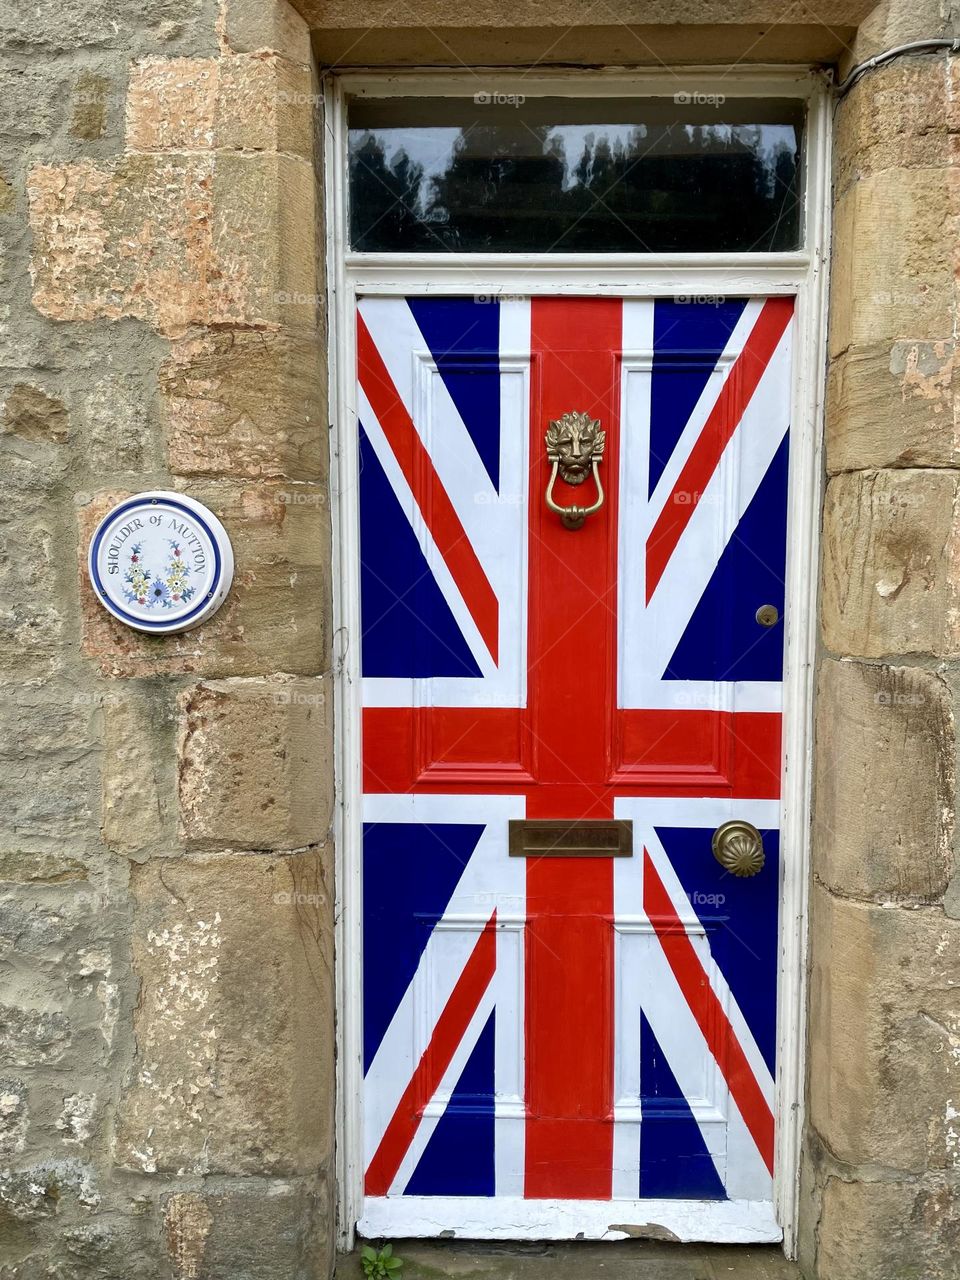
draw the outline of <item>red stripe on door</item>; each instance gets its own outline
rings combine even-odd
[[[619,394],[622,305],[619,299],[534,299],[531,304],[532,384],[530,454],[530,562],[528,716],[537,785],[528,795],[528,817],[571,818],[613,816],[608,782],[612,718],[615,705],[617,482],[619,466]],[[613,879],[611,859],[545,858],[528,860],[525,971],[526,1102],[525,1195],[531,1198],[603,1199],[612,1193],[614,980],[613,973]],[[544,496],[549,473],[543,437],[550,421],[574,410],[598,417],[607,439],[602,468],[606,505],[579,530],[570,531],[545,507]],[[560,504],[588,505],[595,498],[592,480],[575,489],[559,481],[555,497]]]
[[[476,943],[434,1028],[432,1036],[368,1167],[365,1179],[366,1195],[386,1196],[420,1124],[424,1107],[435,1094],[494,974],[496,962],[496,911],[494,911]]]
[[[644,909],[654,928],[686,1002],[689,1006],[706,1041],[709,1050],[720,1068],[735,1103],[771,1175],[773,1171],[774,1143],[774,1117],[738,1040],[648,852],[644,849]]]
[[[526,1135],[525,1196],[532,1198],[608,1199],[611,1195],[613,1136],[612,1116],[614,985],[612,935],[613,859],[544,858],[530,861],[527,870],[526,983]]]
[[[715,471],[721,456],[741,419],[772,356],[785,331],[793,312],[793,298],[777,297],[766,301],[744,347],[736,361],[674,486],[647,541],[646,552],[646,598],[649,602],[701,496]]]
[[[358,364],[360,382],[431,534],[494,662],[498,661],[498,635],[499,613],[498,600],[466,533],[359,311],[357,317]]]

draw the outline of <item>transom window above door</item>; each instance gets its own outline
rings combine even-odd
[[[532,97],[482,90],[469,97],[381,98],[354,101],[348,107],[350,248],[359,252],[676,253],[782,252],[800,248],[802,237],[802,159],[804,104],[796,99],[725,98],[720,94],[679,93],[671,97],[621,98]]]

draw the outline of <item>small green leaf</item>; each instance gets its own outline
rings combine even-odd
[[[385,1265],[389,1273],[390,1272],[398,1272],[404,1265],[402,1260],[398,1258],[392,1258],[386,1261]]]
[[[363,1245],[361,1252],[362,1260],[375,1261],[377,1256],[376,1252],[370,1245]]]
[[[383,1247],[380,1253],[380,1258],[385,1259],[391,1257],[393,1248],[391,1243],[386,1243]]]

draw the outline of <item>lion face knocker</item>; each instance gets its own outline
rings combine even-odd
[[[600,422],[586,413],[571,412],[550,423],[545,439],[548,459],[559,464],[559,473],[563,480],[572,485],[581,485],[589,473],[593,458],[602,458],[605,442],[605,432],[600,429]]]
[[[553,465],[546,493],[546,504],[550,510],[560,515],[565,527],[572,530],[579,529],[588,517],[598,511],[603,504],[604,495],[599,475],[599,463],[603,455],[606,433],[600,429],[600,422],[584,412],[567,412],[557,420],[551,420],[545,437],[547,458]],[[561,508],[553,499],[553,490],[558,473],[565,482],[573,486],[578,486],[584,483],[591,468],[597,488],[597,499],[591,507],[570,506]]]

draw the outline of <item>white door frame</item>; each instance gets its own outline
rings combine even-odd
[[[813,701],[829,227],[831,103],[826,80],[808,68],[570,71],[487,69],[353,72],[324,80],[325,203],[328,300],[337,744],[336,864],[337,1120],[338,1237],[340,1247],[351,1248],[362,1202],[361,905],[361,685],[359,673],[359,556],[356,442],[354,315],[360,294],[606,294],[637,297],[789,294],[797,297],[788,512],[784,703],[780,955],[778,987],[777,1122],[774,1204],[788,1258],[796,1255],[799,1158],[804,1105],[805,991]],[[348,251],[346,104],[350,97],[459,96],[492,89],[503,94],[602,97],[714,94],[801,99],[808,111],[804,150],[804,247],[796,252],[717,254],[361,254]]]

